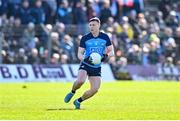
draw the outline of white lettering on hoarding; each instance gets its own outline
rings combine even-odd
[[[1,64],[0,67],[0,82],[23,82],[28,81],[32,82],[39,81],[63,81],[61,82],[68,81],[73,81],[76,79],[78,71],[79,66],[78,64],[74,64],[56,65],[31,65],[25,64],[9,65]],[[102,75],[103,79],[101,80],[109,81],[113,81],[114,79],[114,78],[109,65],[105,64],[102,68]]]

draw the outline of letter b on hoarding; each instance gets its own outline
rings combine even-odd
[[[11,78],[12,76],[10,72],[9,73],[9,68],[4,66],[0,66],[0,70],[1,72],[2,78]]]

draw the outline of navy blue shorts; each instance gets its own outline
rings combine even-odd
[[[79,69],[80,70],[81,69],[87,71],[87,75],[90,76],[101,76],[101,67],[95,68],[89,66],[83,63],[81,63]]]

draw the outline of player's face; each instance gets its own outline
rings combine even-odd
[[[100,27],[100,23],[99,23],[96,21],[91,21],[89,24],[89,28],[91,33],[95,33],[99,32]]]

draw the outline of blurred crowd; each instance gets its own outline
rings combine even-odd
[[[74,63],[78,63],[79,61],[77,57],[77,51],[80,40],[83,35],[88,32],[88,20],[92,17],[96,16],[99,17],[102,23],[101,30],[107,33],[112,41],[115,49],[115,57],[110,58],[109,61],[115,71],[121,67],[128,64],[139,64],[143,65],[165,63],[167,58],[171,58],[173,64],[179,65],[180,63],[180,1],[174,2],[170,0],[162,0],[158,2],[157,9],[153,10],[146,10],[143,4],[143,0],[0,0],[0,31],[2,34],[1,38],[2,42],[2,61],[6,64],[11,64],[15,63],[20,64],[46,64],[50,63],[55,64]]]

